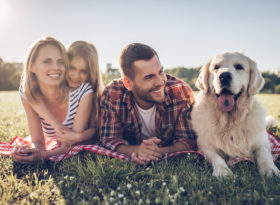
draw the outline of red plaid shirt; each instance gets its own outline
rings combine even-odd
[[[135,104],[134,98],[132,92],[127,90],[124,85],[122,80],[118,79],[110,83],[105,89],[102,95],[100,104],[101,110],[100,138],[102,145],[109,149],[115,150],[118,145],[123,144],[137,145],[141,144],[143,137],[141,131],[142,122]],[[165,101],[160,104],[156,104],[155,124],[156,136],[157,138],[161,139],[161,146],[167,146],[178,141],[183,143],[189,147],[189,149],[196,149],[196,137],[194,132],[190,127],[189,121],[191,108],[195,100],[191,88],[184,82],[170,75],[167,75],[167,80],[165,88]]]

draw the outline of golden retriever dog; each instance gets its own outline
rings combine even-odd
[[[265,123],[265,110],[255,96],[263,86],[264,80],[254,61],[242,54],[237,52],[227,52],[218,55],[209,60],[202,68],[196,84],[200,91],[196,97],[196,101],[191,114],[193,128],[198,137],[198,142],[199,150],[203,152],[213,167],[213,176],[224,177],[232,173],[226,163],[226,160],[235,157],[248,157],[256,162],[259,170],[262,175],[279,175],[279,170],[274,164],[272,155],[270,149],[269,141],[267,137]]]

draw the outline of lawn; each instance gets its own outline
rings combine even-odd
[[[176,157],[153,164],[146,167],[102,156],[98,156],[88,152],[84,152],[78,155],[57,163],[49,162],[44,162],[31,165],[22,165],[15,163],[8,156],[0,156],[1,173],[0,178],[0,204],[280,204],[280,177],[266,177],[260,176],[255,165],[247,162],[242,162],[232,167],[234,175],[223,180],[219,180],[211,176],[212,170],[208,162],[198,155],[192,154]],[[16,135],[26,137],[28,133],[26,117],[17,92],[0,92],[0,141],[9,141]],[[280,122],[280,95],[272,95],[262,94],[257,96],[263,103],[267,110],[267,114],[272,115]],[[280,163],[278,161],[276,166],[280,167]]]

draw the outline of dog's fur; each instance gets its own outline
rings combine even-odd
[[[209,60],[202,68],[196,84],[200,91],[197,96],[191,115],[193,128],[198,137],[198,142],[199,150],[205,153],[207,158],[213,167],[213,175],[219,177],[224,177],[232,173],[225,162],[226,158],[238,157],[248,157],[255,160],[261,174],[266,175],[279,174],[279,170],[275,165],[272,157],[265,127],[265,110],[255,96],[263,86],[264,80],[255,63],[249,58],[240,53],[235,52],[233,53],[223,53],[216,56]],[[226,96],[227,102],[220,99],[218,103],[218,96]],[[224,75],[225,71],[227,73],[225,78]]]

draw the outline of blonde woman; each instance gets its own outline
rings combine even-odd
[[[65,75],[69,66],[68,60],[65,48],[60,42],[55,39],[50,37],[47,37],[36,42],[31,48],[28,54],[25,66],[23,73],[20,92],[21,98],[27,117],[30,135],[31,137],[32,147],[22,146],[16,146],[11,155],[16,162],[27,163],[45,159],[49,157],[67,152],[70,148],[63,143],[60,148],[53,150],[46,150],[45,145],[45,137],[50,137],[55,136],[56,131],[52,123],[53,120],[60,123],[76,132],[82,132],[88,128],[88,123],[91,113],[93,96],[92,89],[89,83],[82,84],[81,86],[74,90],[70,90],[66,84]],[[48,119],[44,119],[41,112],[37,112],[34,108],[43,101],[47,109],[52,115],[52,120]],[[84,141],[84,139],[80,139],[75,143],[80,143]]]
[[[97,51],[94,45],[86,41],[76,41],[71,44],[67,50],[67,53],[70,65],[68,72],[66,74],[66,81],[70,89],[72,90],[76,89],[84,83],[89,82],[93,90],[93,94],[92,111],[88,129],[82,132],[78,132],[74,130],[68,129],[57,120],[48,109],[43,101],[36,104],[32,104],[32,107],[46,119],[48,119],[57,132],[55,137],[65,145],[72,145],[77,143],[83,141],[87,143],[91,143],[97,140],[98,130],[99,108],[99,101],[103,87],[101,76],[99,69],[98,56]]]

